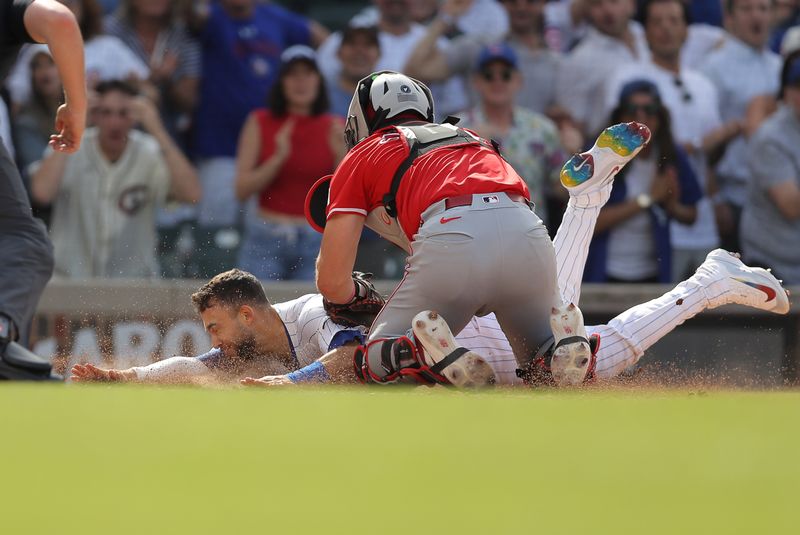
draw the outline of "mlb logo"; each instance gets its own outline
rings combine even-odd
[[[482,199],[484,203],[489,204],[499,203],[499,198],[495,195],[492,195],[488,196],[484,196]]]

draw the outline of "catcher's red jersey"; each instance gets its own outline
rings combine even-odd
[[[408,240],[412,242],[421,222],[421,215],[430,205],[445,198],[474,193],[514,193],[529,198],[527,186],[510,165],[493,150],[476,143],[456,149],[445,147],[435,149],[420,156],[401,181],[397,195],[398,220]],[[366,216],[373,210],[382,205],[383,196],[390,191],[394,174],[410,152],[406,137],[393,128],[387,128],[373,134],[351,150],[337,168],[331,180],[327,218],[338,213],[352,213]]]

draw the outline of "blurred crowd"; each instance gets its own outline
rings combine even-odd
[[[559,183],[559,170],[569,154],[586,149],[604,127],[614,122],[639,120],[653,131],[652,143],[616,178],[611,198],[599,217],[584,278],[594,282],[669,282],[684,279],[718,246],[741,252],[747,264],[769,267],[788,284],[800,284],[800,0],[372,0],[342,28],[331,28],[272,2],[252,0],[61,0],[77,15],[83,35],[91,101],[89,123],[80,151],[70,156],[47,149],[55,112],[63,98],[58,72],[45,45],[26,46],[0,98],[0,136],[17,160],[37,214],[48,224],[55,250],[56,277],[208,277],[232,267],[244,268],[264,280],[312,279],[321,237],[304,220],[304,198],[313,182],[332,171],[345,154],[343,127],[356,82],[377,69],[399,70],[430,84],[440,117],[459,116],[462,125],[498,142],[502,153],[528,184],[538,213],[554,233],[568,196]],[[387,278],[401,278],[405,254],[367,230],[362,236],[356,268]]]

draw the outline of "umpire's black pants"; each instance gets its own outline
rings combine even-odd
[[[20,342],[27,345],[30,324],[40,297],[53,272],[53,252],[44,223],[33,217],[28,197],[18,170],[1,141],[0,144],[0,313],[9,316],[19,330]]]

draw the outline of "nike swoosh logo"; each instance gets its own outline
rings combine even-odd
[[[440,218],[440,224],[445,224],[452,221],[459,219],[461,219],[461,216],[458,216],[454,217],[446,218],[444,217]]]
[[[757,289],[765,293],[767,297],[766,302],[770,302],[776,298],[776,294],[775,290],[768,286],[763,285],[736,278],[735,280],[752,287]]]
[[[573,170],[576,172],[580,171],[581,169],[589,163],[590,159],[585,155],[581,155],[581,160],[580,164],[576,165],[577,164],[573,163]]]

